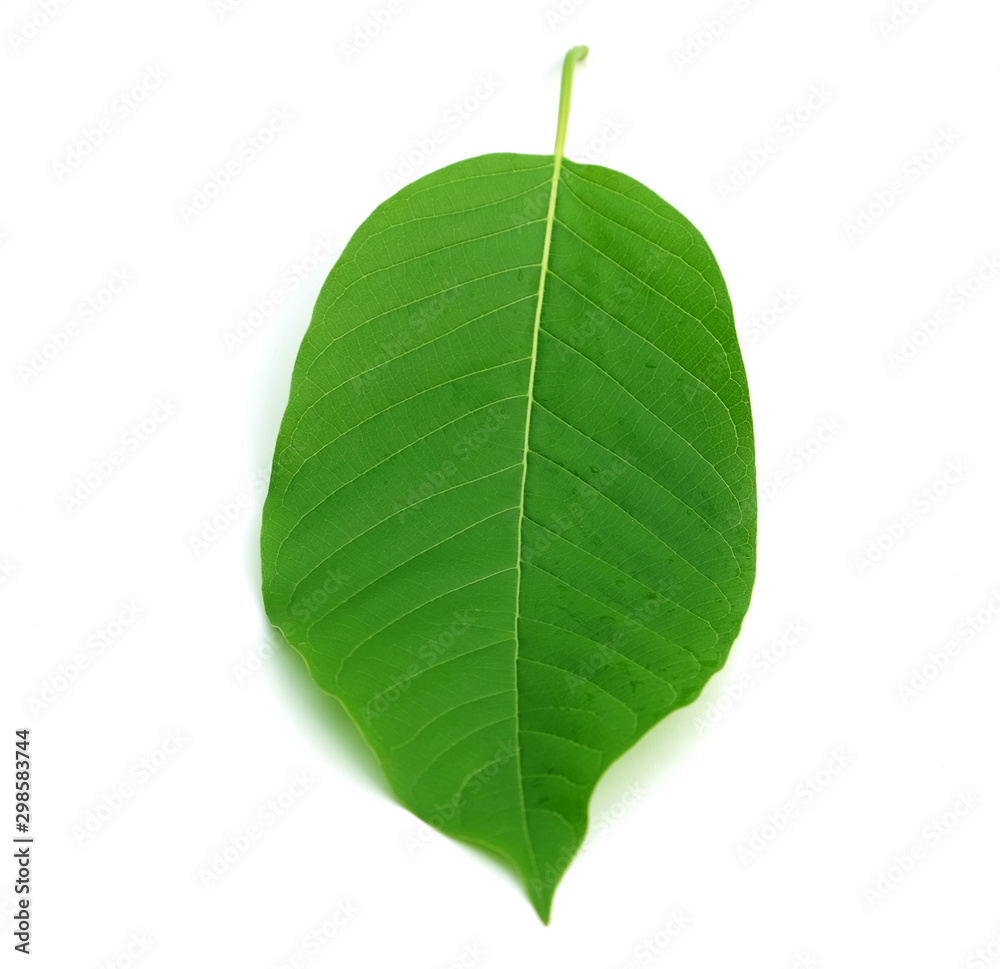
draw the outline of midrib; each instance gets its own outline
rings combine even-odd
[[[517,778],[525,842],[534,868],[537,874],[538,867],[527,823],[521,760],[520,728],[518,698],[519,691],[518,683],[519,628],[522,567],[522,553],[524,518],[524,509],[531,420],[534,398],[533,394],[537,362],[538,344],[542,309],[551,245],[559,180],[562,162],[562,145],[557,142],[546,222],[536,308],[533,328],[528,385],[519,509],[517,553],[517,573],[515,599],[514,640],[514,698],[515,746],[517,753]]]
[[[587,53],[586,46],[576,46],[568,53],[563,64],[557,127],[553,157],[553,170],[546,221],[532,339],[527,395],[518,524],[514,632],[514,714],[517,781],[521,810],[522,828],[530,861],[536,875],[540,874],[537,860],[528,827],[522,768],[519,706],[518,659],[520,646],[519,633],[522,575],[522,553],[525,499],[531,420],[534,401],[534,391],[541,317],[549,262],[559,182],[564,154],[574,67]]]

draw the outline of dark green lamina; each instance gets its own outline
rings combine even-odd
[[[318,685],[341,700],[377,754],[401,803],[446,834],[491,847],[515,865],[541,918],[547,922],[554,889],[585,835],[589,797],[605,769],[668,713],[692,701],[725,661],[749,604],[755,569],[756,491],[750,403],[726,286],[710,249],[691,223],[656,194],[623,173],[563,159],[573,68],[587,50],[578,46],[566,56],[554,155],[491,154],[464,161],[420,178],[379,206],[357,231],[325,281],[294,367],[289,402],[280,428],[262,527],[263,592],[268,617],[304,657]]]

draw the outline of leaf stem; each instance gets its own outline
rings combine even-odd
[[[576,46],[568,51],[565,57],[563,65],[559,109],[554,153],[558,163],[563,158],[570,109],[572,84],[575,65],[587,56],[589,50],[587,46]]]

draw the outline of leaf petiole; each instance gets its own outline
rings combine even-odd
[[[570,49],[565,56],[563,67],[556,138],[554,151],[557,167],[563,157],[569,116],[573,75],[576,64],[587,56],[590,48],[581,45]]]

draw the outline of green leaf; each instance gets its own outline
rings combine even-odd
[[[411,183],[377,208],[356,232],[327,278],[297,358],[276,448],[261,537],[264,599],[269,618],[304,657],[318,685],[341,700],[374,750],[401,803],[448,835],[489,846],[520,872],[540,917],[547,923],[554,889],[585,835],[589,797],[606,768],[668,713],[694,700],[726,658],[748,607],[755,570],[756,492],[750,404],[728,293],[715,259],[695,226],[651,190],[622,173],[563,159],[573,66],[587,51],[577,47],[567,54],[554,155],[489,154],[454,164]]]

